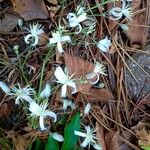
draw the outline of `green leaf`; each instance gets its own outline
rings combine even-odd
[[[68,124],[65,128],[64,135],[64,142],[62,148],[62,150],[69,150],[73,149],[76,144],[78,140],[78,136],[74,134],[74,130],[78,130],[79,132],[80,128],[80,114],[81,113],[77,112],[69,124],[69,126]]]
[[[141,148],[145,150],[150,150],[150,145],[146,146],[147,145],[142,145]]]
[[[42,140],[38,138],[30,145],[29,144],[28,150],[39,150],[43,149],[44,144]]]
[[[58,142],[54,139],[53,138],[52,136],[49,136],[47,144],[45,146],[45,150],[59,150]]]

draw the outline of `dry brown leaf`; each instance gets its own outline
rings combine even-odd
[[[15,7],[15,11],[18,12],[21,16],[22,17],[27,21],[35,19],[47,19],[49,16],[48,12],[46,8],[45,4],[43,0],[11,0]]]
[[[15,15],[7,13],[6,14],[5,12],[4,17],[3,19],[0,19],[0,32],[8,32],[12,30],[16,27],[18,19],[19,19],[19,17]]]
[[[79,78],[84,77],[88,74],[92,72],[94,69],[94,64],[90,62],[75,56],[73,56],[69,54],[66,52],[65,52],[63,56],[65,61],[65,63],[70,75],[74,74],[74,77]]]
[[[39,35],[39,40],[38,45],[44,45],[48,43],[49,39],[48,35],[45,33],[43,33]]]
[[[136,2],[134,1],[132,1],[132,4],[133,12],[137,11],[135,10],[140,10],[145,8],[145,11],[144,12],[140,12],[132,18],[132,21],[130,26],[129,24],[129,28],[126,32],[125,30],[125,33],[130,41],[131,45],[137,45],[137,44],[141,46],[145,45],[146,40],[148,35],[148,28],[144,26],[147,26],[148,26],[150,22],[150,5],[149,7],[147,3],[145,2],[147,1],[136,0]],[[147,5],[147,9],[146,7]],[[143,26],[141,26],[142,24]]]
[[[96,122],[96,130],[97,128],[96,132],[96,136],[98,140],[97,141],[99,145],[101,145],[103,150],[107,150],[106,147],[106,145],[104,135],[104,129],[100,123]]]
[[[86,99],[84,100],[87,100],[91,102],[97,102],[104,101],[113,100],[113,96],[109,91],[108,89],[101,89],[93,88],[88,84],[81,84],[83,85],[78,85],[78,91],[80,92],[79,96],[83,96],[83,93],[85,97],[86,95]]]
[[[113,100],[113,96],[109,91],[108,89],[99,89],[91,88],[89,92],[91,94],[87,95],[88,100],[92,102],[92,101],[96,102],[100,101],[104,101]]]
[[[105,141],[107,145],[107,150],[119,150],[118,136],[118,132],[110,131],[107,133],[106,133],[105,137]]]
[[[57,5],[58,4],[58,0],[47,0],[50,4]]]
[[[11,103],[7,102],[6,104],[6,102],[1,105],[0,106],[0,118],[9,116],[12,110],[14,109]]]
[[[26,150],[31,142],[32,140],[32,138],[27,137],[29,138],[25,138],[25,136],[24,135],[20,135],[13,131],[9,131],[11,132],[8,132],[9,137],[11,138],[14,146],[15,146],[15,150]]]

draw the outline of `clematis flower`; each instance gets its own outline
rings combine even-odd
[[[46,109],[48,105],[48,103],[46,102],[41,103],[40,105],[33,101],[34,102],[31,102],[29,106],[29,110],[31,111],[31,116],[35,117],[39,117],[39,121],[40,127],[42,131],[47,129],[45,128],[44,123],[44,118],[48,116],[51,117],[55,118],[54,119],[54,122],[58,121],[57,120],[57,116],[54,112],[50,111],[47,109]]]
[[[72,80],[74,79],[70,79],[72,78],[68,76],[68,72],[65,74],[61,67],[57,67],[54,73],[54,74],[58,81],[57,82],[62,84],[61,93],[61,97],[66,97],[67,90],[67,86],[69,86],[73,88],[72,94],[75,94],[77,91],[76,85],[74,81]]]
[[[56,132],[52,133],[49,134],[56,140],[60,142],[63,142],[64,140],[63,136],[59,134]]]
[[[15,104],[19,104],[19,100],[23,101],[24,100],[30,103],[34,100],[30,97],[30,96],[34,94],[35,94],[35,93],[34,89],[30,88],[30,87],[29,85],[24,88],[21,88],[20,84],[18,84],[18,88],[14,86],[10,88],[3,82],[0,81],[0,86],[2,89],[6,94],[7,95],[15,97]]]
[[[75,108],[75,104],[71,101],[66,99],[61,100],[63,101],[63,109],[65,112],[67,108],[70,107],[72,108],[70,109],[74,109]]]
[[[111,16],[110,18],[113,20],[117,20],[121,19],[123,15],[128,19],[131,20],[132,12],[131,8],[128,3],[127,5],[125,0],[123,0],[122,3],[122,8],[118,7],[115,7],[110,10],[109,13]],[[128,0],[127,2],[129,2]]]
[[[85,107],[84,111],[84,115],[88,115],[90,111],[91,107],[90,103],[89,102]]]
[[[61,41],[62,42],[66,42],[70,43],[71,41],[71,40],[70,36],[63,36],[57,31],[56,33],[52,33],[52,38],[49,39],[50,44],[54,44],[57,43],[58,52],[61,53],[65,52],[64,51],[62,47]]]
[[[110,45],[111,47],[111,40],[109,40],[107,36],[105,38],[101,40],[97,43],[97,47],[103,52],[108,52],[109,50]]]
[[[49,97],[51,94],[51,87],[49,83],[48,82],[45,86],[45,87],[41,93],[40,92],[40,97],[43,98],[49,98]]]
[[[96,62],[93,72],[90,73],[86,75],[87,79],[89,80],[95,77],[96,76],[97,77],[96,81],[92,81],[94,82],[90,81],[90,83],[94,85],[95,84],[99,81],[99,74],[106,75],[104,76],[108,75],[104,72],[106,72],[106,70],[103,64],[98,62]]]
[[[78,131],[75,130],[74,133],[75,135],[85,138],[83,142],[81,143],[81,147],[85,147],[84,148],[88,146],[90,149],[90,145],[94,146],[92,147],[98,150],[102,150],[102,147],[100,145],[96,144],[96,141],[94,141],[98,138],[96,138],[96,134],[93,133],[97,131],[92,129],[91,130],[90,126],[85,126],[86,133],[85,133]]]
[[[82,27],[80,23],[86,20],[87,18],[87,13],[85,13],[84,9],[86,8],[82,7],[79,7],[81,8],[77,7],[77,15],[73,13],[69,13],[67,16],[67,18],[69,22],[69,26],[72,27],[77,27],[78,25],[79,31],[74,34],[76,34],[80,33],[82,29]]]
[[[39,36],[40,34],[44,33],[43,28],[40,24],[36,23],[37,24],[30,24],[29,27],[31,29],[26,29],[31,33],[25,36],[25,41],[28,45],[30,42],[30,38],[34,38],[34,43],[33,41],[32,46],[36,46],[38,44]]]
[[[0,81],[0,88],[7,94],[9,94],[11,90],[4,82]]]

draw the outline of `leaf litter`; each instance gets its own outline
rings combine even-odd
[[[41,104],[44,98],[39,96],[41,91],[47,83],[51,85],[51,91],[50,95],[41,106],[45,107],[58,115],[58,120],[55,124],[50,118],[45,118],[44,124],[49,132],[58,132],[62,135],[65,133],[64,128],[69,125],[72,130],[72,135],[75,128],[72,119],[77,111],[83,112],[85,104],[90,103],[91,107],[88,116],[80,115],[82,124],[96,128],[97,144],[101,145],[103,150],[136,149],[148,149],[150,146],[149,136],[150,137],[149,125],[150,120],[146,118],[146,123],[141,123],[143,118],[149,117],[149,87],[148,80],[144,81],[144,85],[135,83],[141,81],[142,75],[145,74],[144,78],[148,78],[149,71],[148,61],[143,63],[135,58],[135,55],[146,55],[149,61],[149,52],[142,48],[149,44],[150,6],[149,1],[143,0],[129,1],[125,0],[112,2],[102,1],[87,1],[81,2],[77,0],[72,1],[30,0],[11,0],[11,4],[4,0],[0,2],[0,29],[2,50],[0,50],[0,80],[12,87],[20,83],[21,88],[30,84],[32,88],[38,92],[30,97],[38,100],[38,104]],[[30,115],[28,108],[28,102],[22,100],[27,99],[26,95],[21,95],[22,103],[14,112],[14,98],[2,92],[0,102],[0,114],[1,124],[9,124],[10,120],[16,121],[15,125],[13,121],[11,129],[0,125],[0,129],[4,130],[5,135],[8,139],[5,145],[0,143],[0,147],[4,148],[9,145],[19,150],[27,149],[34,143],[35,139],[39,138],[43,141],[45,145],[49,134],[47,131],[41,132],[38,124],[38,120]],[[71,37],[71,43],[63,43],[64,53],[59,55],[54,45],[49,45],[49,39],[52,33],[57,31],[62,35]],[[32,34],[32,38],[29,38],[30,44],[24,43],[24,37],[30,35],[25,31],[31,24],[36,26],[35,22],[42,25],[44,32],[39,35],[28,30]],[[98,42],[108,36],[112,44],[108,52],[103,52],[96,46]],[[60,65],[64,73],[63,77],[68,79],[62,79],[61,84],[57,84],[57,81],[54,75],[55,69]],[[106,69],[107,76],[94,73],[96,62],[102,63]],[[71,12],[77,19],[72,21],[77,24],[68,26],[67,14]],[[133,14],[131,20],[127,19],[125,12],[130,5]],[[132,94],[130,88],[133,82],[135,82],[133,89],[141,89],[136,96]],[[129,72],[138,77],[136,81],[129,82]],[[66,97],[61,97],[63,90],[62,85],[67,85],[66,92]],[[121,12],[113,12],[113,16],[109,11],[116,6]],[[131,63],[136,69],[140,69],[140,73],[136,75],[133,68],[130,67]],[[30,47],[37,38],[39,42],[36,47]],[[23,25],[17,23],[21,17]],[[77,35],[78,27],[83,30]],[[80,147],[83,139],[75,146]],[[11,13],[7,10],[11,8],[15,9]],[[120,19],[116,20],[117,14],[121,15]],[[88,18],[93,25],[88,26]],[[13,49],[14,45],[19,45],[19,48]],[[60,43],[57,41],[57,48],[60,48]],[[77,90],[72,93],[72,86]],[[65,144],[69,141],[65,136]],[[52,139],[51,143],[58,145]],[[124,2],[128,7],[123,7]],[[97,80],[96,84],[90,84]],[[69,107],[74,104],[76,107]],[[7,61],[3,57],[7,56]],[[85,128],[81,127],[81,131]],[[1,138],[5,138],[0,134]],[[141,65],[142,69],[137,64]],[[76,87],[72,85],[75,83]],[[86,78],[90,75],[90,78]]]

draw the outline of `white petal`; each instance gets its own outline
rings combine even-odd
[[[88,80],[93,78],[97,75],[96,74],[95,72],[92,72],[88,74],[87,73],[86,77]]]
[[[90,144],[87,138],[84,138],[86,139],[82,142],[80,146],[83,147],[85,147]]]
[[[62,36],[61,39],[62,42],[68,41],[66,42],[71,42],[71,40],[70,36]]]
[[[59,53],[63,53],[64,51],[62,47],[62,46],[61,42],[57,42],[57,46],[58,50]]]
[[[65,112],[68,106],[68,100],[63,99],[63,109]]]
[[[21,98],[30,103],[34,101],[31,97],[27,95],[23,95],[22,97],[21,95]]]
[[[58,43],[56,42],[58,41],[54,38],[50,38],[49,40],[50,44]]]
[[[86,20],[87,19],[87,15],[88,14],[84,13],[82,14],[77,18],[78,20],[78,22],[82,22]]]
[[[6,94],[10,93],[10,89],[4,82],[0,81],[0,87]]]
[[[72,94],[75,94],[77,92],[77,88],[75,82],[71,81],[68,81],[66,84],[71,87],[73,88]]]
[[[33,41],[34,39],[34,43],[32,43],[32,46],[36,46],[38,43],[38,36],[32,36],[34,37]]]
[[[99,76],[96,72],[96,78],[97,76],[96,81],[90,81],[90,84],[93,85],[97,83],[98,83],[99,79]]]
[[[39,118],[40,127],[42,131],[47,130],[44,125],[44,118],[45,117],[41,116]]]
[[[40,92],[40,97],[43,98],[49,98],[49,97],[51,94],[51,88],[50,84],[47,83],[45,87],[41,93]]]
[[[81,137],[86,137],[87,135],[88,134],[78,131],[74,130],[74,134]]]
[[[101,145],[97,144],[94,144],[92,145],[94,149],[95,148],[97,150],[103,150]]]
[[[67,76],[63,71],[61,67],[57,67],[54,73],[55,76],[58,80],[58,82],[63,84],[64,80],[68,79],[67,78]]]
[[[15,100],[15,104],[18,105],[19,105],[19,101],[20,97],[17,97]]]
[[[84,113],[86,115],[88,115],[90,111],[91,107],[90,103],[89,103],[85,106]]]
[[[48,110],[44,112],[45,117],[46,116],[49,116],[54,118],[54,122],[58,121],[57,120],[57,116],[56,113],[55,113],[51,111]]]
[[[32,101],[29,106],[29,110],[31,111],[33,115],[39,116],[40,115],[39,112],[41,112],[42,108],[41,109],[40,104],[39,106],[36,102]]]
[[[62,135],[61,135],[56,132],[55,133],[51,133],[52,137],[56,140],[60,142],[64,141],[64,139]]]
[[[78,25],[79,29],[76,33],[75,31],[75,34],[79,34],[82,30],[82,27],[79,23]]]
[[[61,97],[65,98],[67,93],[67,85],[65,83],[61,88]]]
[[[27,44],[31,43],[30,42],[30,40],[29,40],[32,36],[32,34],[27,34],[29,35],[26,35],[24,39]]]

